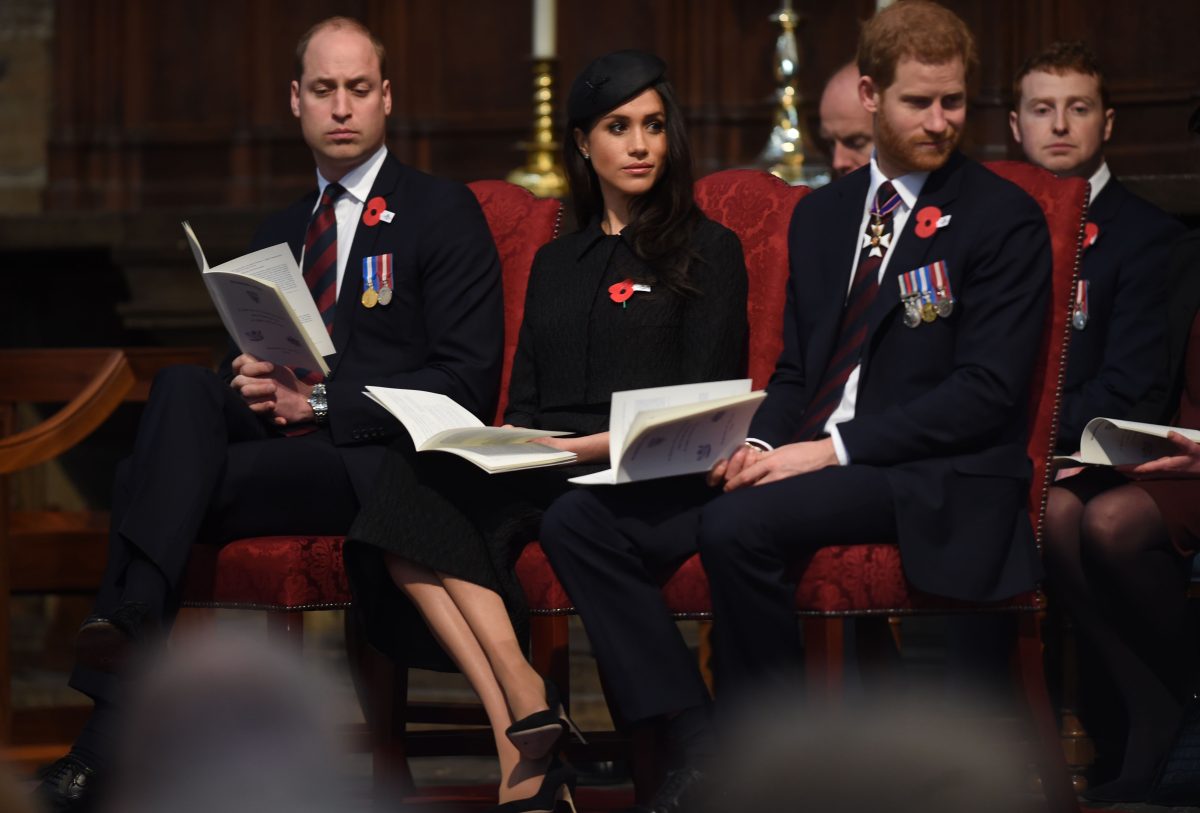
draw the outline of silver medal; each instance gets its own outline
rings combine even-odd
[[[1080,331],[1084,330],[1088,322],[1088,317],[1086,313],[1079,309],[1073,311],[1072,320],[1072,325],[1075,329]]]

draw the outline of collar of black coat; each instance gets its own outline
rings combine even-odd
[[[579,244],[576,256],[577,260],[581,259],[595,246],[611,236],[602,229],[600,217],[594,217],[585,229],[578,232]],[[628,225],[617,237],[624,240],[627,244],[631,245],[632,231]]]

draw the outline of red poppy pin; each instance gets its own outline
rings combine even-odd
[[[1083,248],[1086,249],[1095,243],[1099,236],[1100,231],[1098,225],[1093,222],[1087,222],[1085,225],[1085,235],[1083,243]]]
[[[368,201],[364,207],[362,218],[362,222],[365,226],[372,227],[376,225],[380,222],[382,215],[386,212],[387,204],[386,199],[380,196],[376,196]]]
[[[633,290],[633,281],[629,278],[609,286],[608,290],[610,294],[610,299],[615,303],[621,304],[626,302],[632,296]]]
[[[942,217],[942,212],[937,206],[927,206],[916,212],[916,224],[914,232],[917,236],[924,239],[933,236],[938,227],[938,223]]]

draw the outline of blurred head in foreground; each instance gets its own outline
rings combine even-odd
[[[339,809],[341,748],[329,708],[328,691],[298,660],[257,640],[211,636],[176,647],[136,692],[118,761],[109,810],[130,813],[146,811],[249,813],[300,813]]]
[[[740,813],[744,811],[819,811],[823,813],[1011,813],[1037,809],[1030,785],[1030,760],[1015,747],[1012,729],[985,724],[988,719],[980,709],[948,708],[945,700],[933,702],[906,700],[868,701],[843,710],[815,709],[796,702],[794,697],[767,704],[739,721],[727,742],[724,760],[703,813]]]

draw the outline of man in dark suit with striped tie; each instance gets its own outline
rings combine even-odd
[[[248,355],[233,355],[216,374],[200,368],[169,368],[155,381],[131,457],[122,464],[115,483],[108,566],[93,615],[81,627],[72,686],[95,699],[94,715],[69,755],[52,765],[37,793],[49,810],[78,810],[87,805],[105,771],[127,654],[163,635],[178,604],[178,589],[192,545],[266,534],[338,534],[346,531],[367,492],[385,445],[403,430],[393,418],[361,394],[367,383],[445,393],[486,421],[494,414],[504,338],[499,260],[482,212],[470,191],[460,184],[439,180],[401,165],[385,148],[385,123],[392,106],[383,45],[358,21],[335,17],[314,26],[299,42],[290,105],[316,161],[318,189],[265,222],[252,241],[254,250],[286,241],[296,255],[335,346],[328,376],[276,366]]]
[[[1026,193],[955,151],[966,119],[967,77],[976,60],[972,36],[958,16],[935,3],[913,0],[888,7],[864,26],[859,48],[860,95],[874,118],[875,153],[870,164],[807,196],[796,206],[789,233],[791,271],[786,292],[783,350],[745,447],[710,472],[710,482],[725,492],[691,511],[673,512],[654,499],[654,486],[571,493],[552,506],[543,523],[541,542],[580,611],[618,713],[631,721],[663,719],[677,766],[650,809],[661,813],[684,809],[712,748],[705,693],[694,659],[679,639],[658,587],[662,571],[699,548],[711,586],[718,703],[735,705],[773,687],[796,690],[802,658],[790,565],[823,545],[898,541],[907,577],[918,590],[968,600],[998,600],[1031,588],[1041,572],[1025,502],[1032,468],[1024,450],[1027,388],[1048,301],[1051,261],[1048,231],[1041,210]]]

